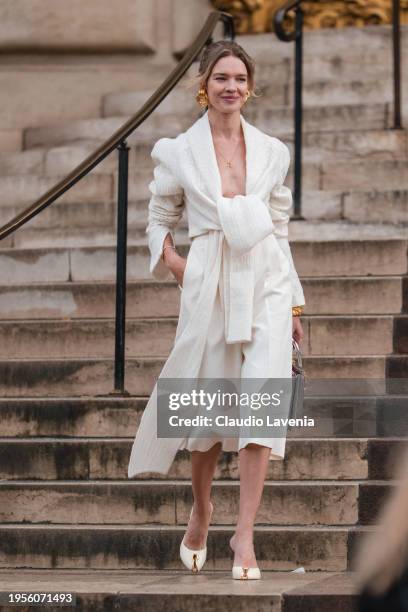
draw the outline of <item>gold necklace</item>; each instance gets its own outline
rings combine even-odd
[[[228,160],[224,157],[220,151],[217,152],[221,155],[226,162],[226,166],[229,168],[232,168],[232,161],[234,157],[240,143],[240,141],[239,141],[234,151],[234,153],[231,159],[229,160]]]
[[[224,157],[220,151],[217,151],[226,162],[226,166],[229,168],[232,168],[232,161],[239,146],[240,142],[239,140],[234,151],[234,153],[230,160],[228,160]],[[215,142],[214,144],[214,149],[215,147]]]

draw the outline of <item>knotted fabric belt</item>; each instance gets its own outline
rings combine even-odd
[[[220,286],[225,315],[225,339],[228,344],[240,342],[247,342],[251,340],[252,331],[254,289],[254,266],[252,248],[261,240],[274,231],[274,226],[266,204],[258,195],[237,195],[232,198],[220,197],[217,203],[220,222],[224,237],[222,251],[222,267],[220,275]]]

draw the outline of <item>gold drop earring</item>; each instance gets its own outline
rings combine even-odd
[[[196,96],[196,99],[198,103],[201,107],[205,107],[208,106],[208,101],[209,101],[207,92],[204,88],[200,88]]]

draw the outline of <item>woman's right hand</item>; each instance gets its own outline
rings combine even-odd
[[[178,283],[182,288],[183,284],[184,272],[187,262],[187,259],[182,257],[173,249],[166,249],[164,262],[170,270]]]

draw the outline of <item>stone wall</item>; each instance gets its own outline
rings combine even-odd
[[[72,0],[65,2],[50,0],[0,0],[0,50],[7,53],[22,52],[118,53],[155,54],[172,47],[177,50],[188,42],[205,17],[213,9],[209,0],[120,0],[120,4],[107,0]]]
[[[159,85],[176,63],[175,55],[184,51],[195,37],[213,8],[208,0],[121,0],[117,3],[107,0],[71,0],[67,3],[60,0],[0,0],[0,150],[18,150],[23,144],[23,131],[25,127],[57,123],[62,120],[100,117],[102,96],[109,93],[148,89]]]

